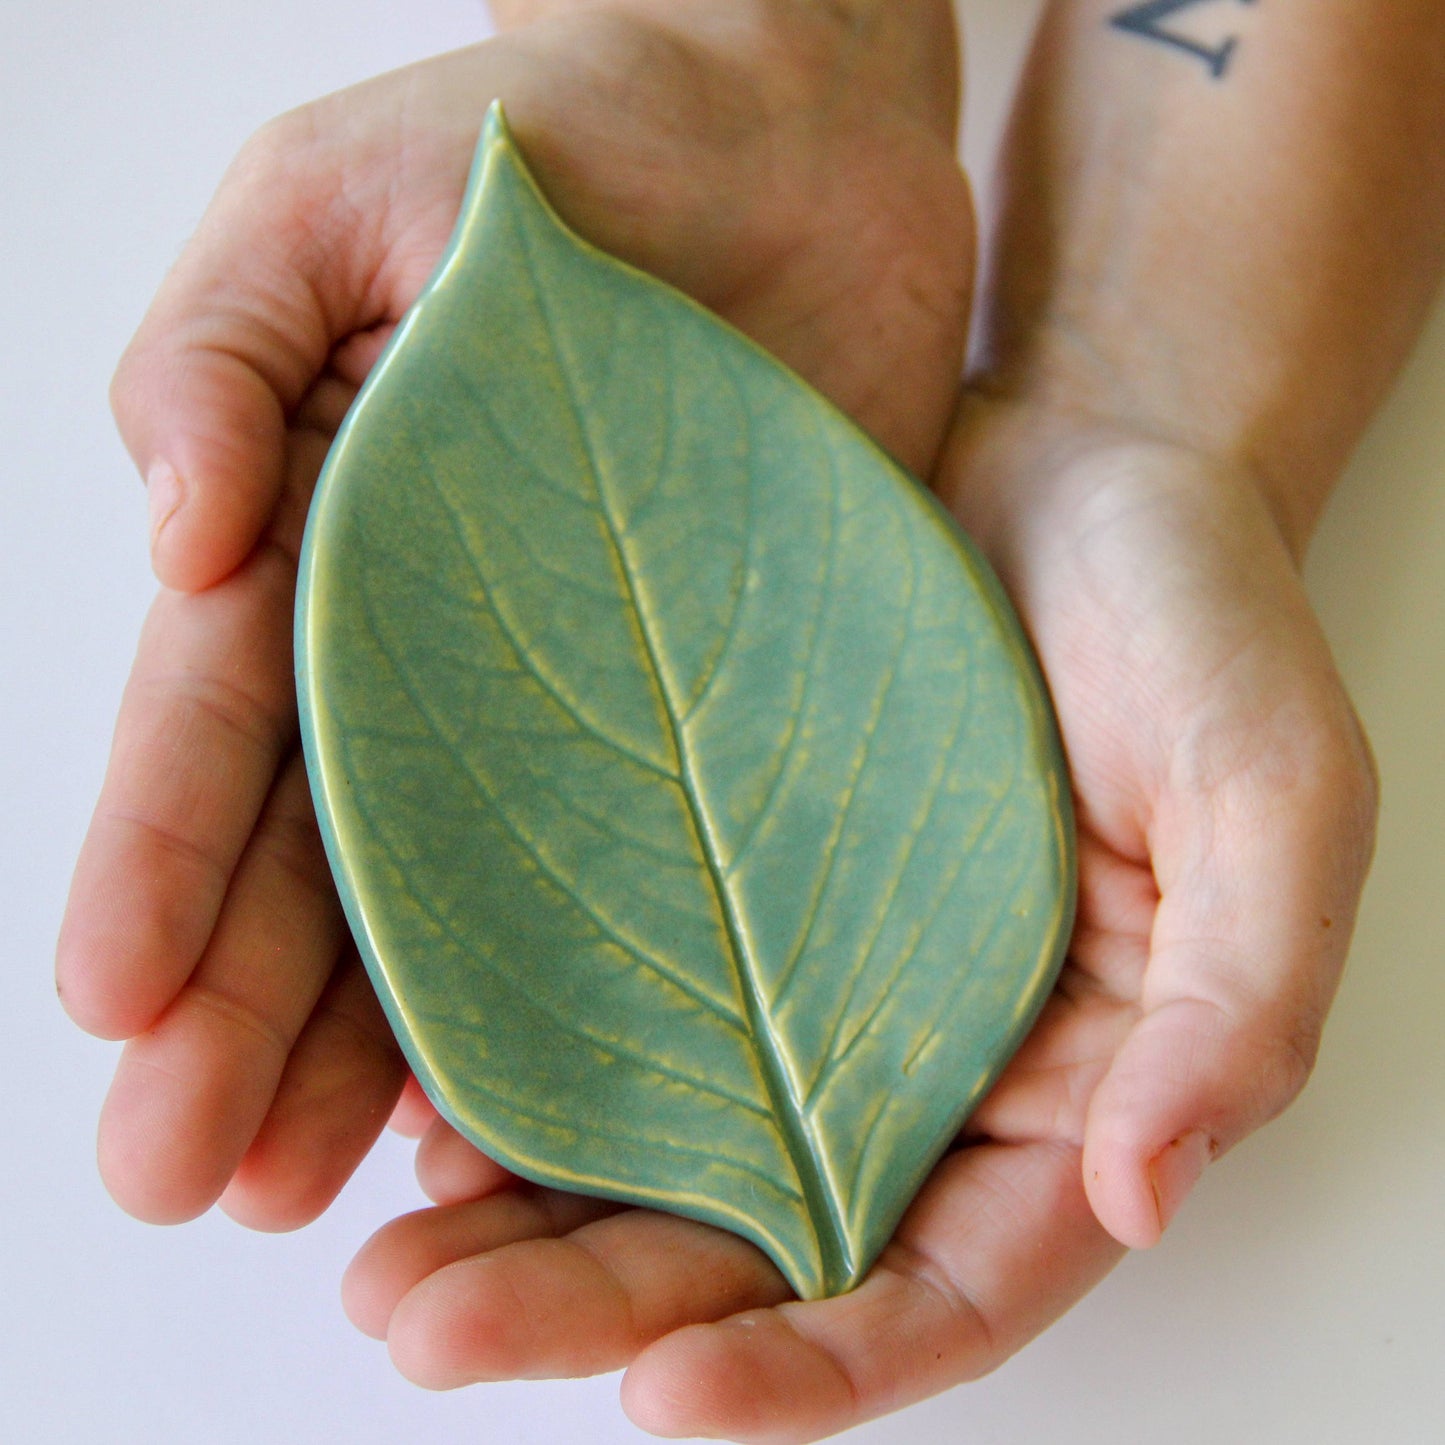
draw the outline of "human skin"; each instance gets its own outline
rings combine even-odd
[[[326,1204],[391,1108],[404,1070],[342,933],[294,756],[287,627],[298,523],[329,429],[445,241],[482,109],[501,90],[526,148],[574,225],[693,291],[789,360],[934,484],[986,547],[1012,591],[1044,664],[1070,755],[1081,834],[1081,915],[1060,987],[1023,1051],[928,1183],[871,1276],[848,1297],[798,1304],[752,1246],[699,1224],[520,1186],[437,1121],[421,1146],[418,1174],[439,1205],[384,1227],[348,1274],[347,1309],[423,1384],[628,1368],[623,1404],[654,1432],[779,1441],[813,1439],[990,1369],[1083,1295],[1123,1250],[1156,1241],[1207,1161],[1284,1106],[1306,1078],[1342,961],[1369,854],[1375,802],[1369,755],[1298,581],[1298,558],[1341,464],[1412,339],[1438,274],[1445,228],[1445,16],[1426,0],[1403,0],[1385,28],[1370,6],[1279,0],[1231,16],[1240,42],[1220,76],[1184,49],[1107,23],[1123,6],[1068,0],[1050,9],[1017,105],[986,273],[975,365],[949,425],[973,253],[968,199],[952,165],[953,67],[944,11],[932,4],[568,5],[498,6],[516,36],[312,107],[267,133],[240,163],[121,366],[116,410],[143,475],[163,461],[180,476],[181,507],[158,485],[157,571],[168,584],[149,623],[60,948],[62,994],[83,1024],[128,1043],[102,1124],[102,1169],[121,1202],[146,1218],[186,1218],[214,1201],[261,1228],[299,1224]]]
[[[1084,1182],[1097,1217],[1125,1244],[1149,1245],[1177,1207],[1196,1169],[1281,1111],[1307,1079],[1340,974],[1372,843],[1377,789],[1366,745],[1300,583],[1299,566],[1329,492],[1417,334],[1445,264],[1445,10],[1427,0],[1379,8],[1282,0],[1225,15],[1238,44],[1218,79],[1185,52],[1111,27],[1120,5],[1072,0],[1049,7],[1016,105],[984,285],[979,355],[935,485],[986,546],[1028,620],[1059,710],[1076,789],[1085,866],[1079,926],[1061,991],[1017,1064],[1058,1126],[1082,1146]],[[999,1089],[975,1125],[1011,1136],[1025,1090]]]

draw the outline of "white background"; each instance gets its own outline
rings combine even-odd
[[[111,722],[148,595],[143,495],[111,430],[104,389],[116,356],[236,147],[267,116],[312,96],[485,33],[477,0],[5,0],[0,11],[0,442],[0,912],[6,943],[0,990],[0,1440],[22,1445],[457,1442],[540,1445],[642,1440],[616,1407],[615,1381],[487,1387],[436,1397],[408,1387],[341,1315],[335,1285],[350,1253],[383,1219],[420,1203],[404,1144],[388,1138],[325,1220],[293,1237],[253,1237],[217,1215],[173,1231],[133,1223],[108,1200],[93,1169],[93,1128],[116,1049],[74,1031],[53,1000],[49,960],[69,872],[102,773]],[[1314,1083],[1292,1113],[1214,1168],[1160,1250],[1128,1261],[1067,1319],[993,1377],[854,1432],[860,1445],[931,1442],[1228,1445],[1445,1440],[1445,854],[1439,825],[1445,803],[1445,311],[1442,307],[1338,495],[1310,565],[1310,586],[1378,749],[1386,788],[1380,852],[1351,966]],[[971,0],[969,159],[984,157],[1034,3]]]

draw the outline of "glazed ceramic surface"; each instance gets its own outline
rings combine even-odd
[[[807,1298],[848,1289],[866,1272],[926,1175],[1023,1037],[1051,987],[1072,922],[1073,868],[1069,791],[1046,695],[1006,598],[976,552],[927,494],[830,405],[749,341],[673,290],[603,255],[568,232],[543,198],[494,110],[450,250],[352,409],[316,491],[303,562],[296,637],[304,737],[319,815],[351,927],[413,1069],[445,1116],[482,1149],[532,1180],[680,1212],[740,1232],[766,1250]]]

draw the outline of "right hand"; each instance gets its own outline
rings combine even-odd
[[[161,582],[119,714],[110,769],[76,872],[58,953],[58,980],[66,1008],[92,1033],[127,1040],[100,1125],[100,1166],[112,1194],[135,1216],[162,1223],[192,1218],[218,1200],[238,1220],[263,1229],[293,1228],[320,1213],[373,1142],[406,1080],[406,1068],[350,944],[319,841],[298,748],[291,656],[291,612],[303,515],[332,435],[388,335],[422,287],[450,236],[485,109],[500,95],[520,143],[563,216],[592,241],[692,293],[794,367],[918,473],[927,476],[950,415],[963,346],[973,254],[971,207],[953,153],[954,65],[947,3],[879,7],[872,29],[857,34],[823,7],[768,0],[730,7],[725,26],[709,4],[639,0],[593,7],[372,81],[272,122],[242,152],[125,355],[114,383],[115,414],[152,497],[154,564]]]

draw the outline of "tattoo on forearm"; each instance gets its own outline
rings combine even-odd
[[[1203,62],[1216,80],[1225,75],[1238,44],[1238,36],[1231,36],[1213,47],[1167,26],[1167,22],[1174,16],[1201,6],[1219,3],[1254,5],[1259,0],[1145,0],[1145,3],[1133,4],[1110,17],[1109,23],[1112,27],[1158,44],[1167,46]]]

